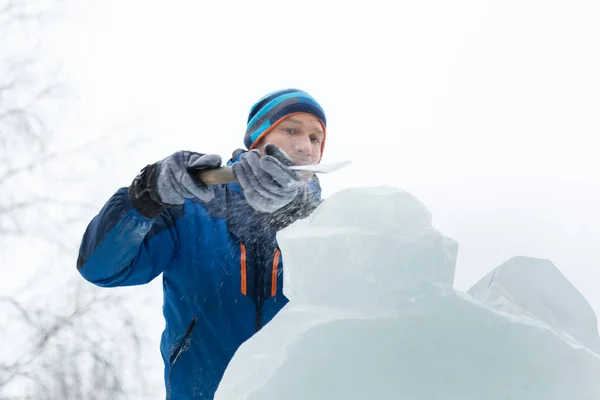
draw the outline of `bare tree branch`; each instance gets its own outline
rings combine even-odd
[[[122,136],[122,132],[116,132],[109,134],[107,134],[94,140],[91,140],[71,148],[64,150],[47,151],[34,160],[24,165],[6,170],[0,176],[0,185],[8,180],[20,175],[33,172],[38,169],[48,166],[49,163],[62,160],[71,155],[75,155],[87,151],[97,145],[104,143],[112,137],[118,137]]]
[[[0,10],[0,16],[4,16],[7,21],[11,21],[20,22],[32,20],[40,20],[51,8],[53,2],[55,3],[59,2],[58,0],[51,2],[43,0],[5,0],[6,4]]]
[[[121,385],[118,378],[119,374],[112,361],[96,349],[101,348],[100,344],[82,332],[72,329],[77,325],[78,321],[87,317],[95,310],[102,310],[113,307],[118,307],[122,299],[111,294],[93,296],[73,309],[65,315],[54,315],[46,310],[36,310],[41,314],[45,315],[47,320],[53,320],[49,325],[35,317],[35,310],[28,309],[22,304],[12,298],[4,296],[0,298],[0,305],[5,304],[15,309],[21,317],[21,319],[37,332],[37,338],[30,351],[24,357],[20,357],[16,362],[8,364],[4,363],[0,364],[0,388],[17,377],[28,378],[37,381],[31,372],[30,366],[34,364],[36,357],[46,349],[51,348],[50,343],[60,337],[61,333],[73,330],[81,339],[78,343],[87,343],[85,349],[76,350],[77,354],[87,354],[103,367],[105,371],[111,371],[112,379],[115,386],[112,390],[117,390]],[[126,315],[126,328],[130,329],[130,336],[134,344],[134,351],[139,354],[140,340],[134,327],[132,315]],[[98,321],[91,319],[95,325]]]
[[[43,197],[35,197],[29,200],[25,201],[16,202],[4,207],[0,207],[0,216],[11,213],[44,205],[53,205],[68,208],[76,208],[89,210],[91,211],[96,210],[97,206],[93,204],[84,202],[70,201],[47,197]]]
[[[6,303],[8,304],[17,310],[21,316],[22,319],[26,322],[32,326],[36,327],[37,325],[30,317],[30,313],[18,302],[15,299],[3,296],[0,296],[0,304],[2,303]]]
[[[17,85],[17,81],[18,80],[14,79],[6,83],[3,83],[0,87],[0,101],[1,101],[3,96],[4,96],[9,92],[13,90]]]
[[[82,280],[57,283],[56,290],[43,300],[35,288],[53,289],[46,283],[48,270],[33,274],[26,282],[17,282],[9,295],[0,294],[0,310],[9,312],[11,318],[9,326],[18,327],[18,339],[27,338],[22,345],[14,346],[14,337],[1,341],[3,358],[0,362],[0,400],[11,398],[10,387],[15,384],[27,390],[18,399],[102,399],[121,398],[129,387],[122,377],[125,365],[137,365],[143,339],[137,330],[135,316],[127,310],[127,299],[117,291],[99,291]],[[23,181],[39,179],[42,171],[45,179],[58,179],[50,173],[54,167],[64,167],[66,158],[83,153],[96,154],[89,149],[109,139],[108,135],[68,149],[51,149],[51,130],[44,117],[44,108],[53,97],[60,95],[60,86],[54,76],[40,76],[35,36],[30,32],[37,32],[36,25],[43,18],[51,17],[55,6],[63,0],[0,0],[0,107],[0,238],[19,237],[30,239],[38,236],[59,252],[50,265],[63,263],[72,268],[75,243],[70,242],[64,232],[70,223],[79,222],[79,215],[96,208],[93,204],[61,198],[59,193],[21,191]],[[9,54],[3,41],[10,40],[19,29],[23,29],[23,41],[31,47],[29,54]],[[11,335],[10,330],[0,329],[3,335]],[[122,132],[114,132],[112,136],[119,137]],[[106,315],[112,315],[108,324]],[[25,268],[37,268],[26,264]]]

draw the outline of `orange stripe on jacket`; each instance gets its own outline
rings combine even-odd
[[[273,262],[272,273],[272,282],[271,295],[273,298],[276,294],[277,290],[277,282],[278,270],[279,262],[280,250],[276,249]]]
[[[247,295],[247,271],[246,252],[246,248],[244,244],[240,242],[240,246],[241,254],[240,258],[241,276],[241,291],[243,295]]]

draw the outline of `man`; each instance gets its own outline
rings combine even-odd
[[[167,399],[212,399],[226,366],[239,346],[273,318],[288,301],[282,293],[282,258],[276,242],[276,232],[297,220],[308,216],[320,203],[320,187],[316,176],[303,176],[289,169],[290,165],[316,164],[320,162],[325,143],[326,119],[322,107],[308,94],[295,88],[273,92],[259,100],[250,110],[244,142],[248,150],[237,150],[230,161],[237,183],[206,186],[197,177],[197,172],[220,167],[222,159],[217,155],[181,151],[144,168],[129,187],[119,189],[90,223],[82,240],[77,265],[82,277],[99,286],[108,287],[146,284],[163,273],[165,328],[162,335],[161,351],[164,362]]]

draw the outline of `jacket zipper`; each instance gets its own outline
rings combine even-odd
[[[256,297],[256,312],[255,331],[258,332],[262,327],[262,308],[264,285],[264,269],[261,265],[260,268],[257,261],[257,247],[255,245],[253,253],[253,264],[255,269],[254,280],[255,289]]]
[[[251,248],[250,257],[246,247],[243,242],[240,241],[240,264],[241,286],[241,293],[247,296],[247,282],[248,262],[250,262],[250,266],[254,268],[254,279],[255,303],[256,310],[255,317],[255,332],[258,332],[262,327],[262,293],[264,289],[264,283],[261,283],[264,277],[263,272],[263,268],[258,268],[257,257],[257,246],[255,245]]]
[[[254,269],[254,287],[256,300],[255,329],[257,333],[263,326],[262,320],[263,312],[263,302],[265,287],[264,276],[265,278],[266,268],[258,263],[257,246],[254,245],[251,252],[250,264]],[[248,257],[248,252],[246,246],[240,241],[240,253],[241,291],[243,295],[247,295],[247,283]],[[277,286],[277,278],[279,262],[280,251],[277,247],[274,254],[271,272],[271,297],[276,296]]]
[[[171,357],[170,360],[170,367],[168,379],[168,394],[167,399],[171,399],[171,376],[175,365],[182,353],[186,350],[189,345],[190,338],[193,330],[196,323],[196,317],[194,317],[191,322],[187,329],[183,338]]]

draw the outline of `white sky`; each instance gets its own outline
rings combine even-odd
[[[99,178],[93,201],[100,206],[118,186],[129,184],[139,169],[180,149],[220,153],[226,160],[234,149],[241,146],[249,107],[264,94],[280,88],[295,87],[308,91],[324,106],[328,119],[328,139],[323,161],[353,159],[353,166],[322,179],[325,196],[346,187],[384,185],[404,188],[421,198],[432,211],[436,227],[460,243],[455,287],[465,289],[502,262],[517,254],[551,259],[600,312],[600,257],[600,210],[598,135],[600,131],[600,4],[596,1],[362,1],[214,1],[210,2],[105,0],[72,7],[67,19],[47,35],[46,44],[62,61],[72,90],[81,97],[71,102],[67,116],[58,121],[61,137],[74,143],[120,128],[146,144],[133,152],[116,146]]]

